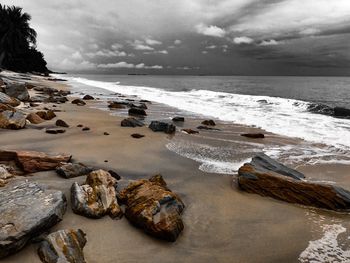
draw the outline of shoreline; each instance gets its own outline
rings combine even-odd
[[[168,244],[145,235],[142,231],[130,225],[125,218],[115,221],[107,217],[95,221],[72,213],[69,198],[70,185],[75,181],[82,182],[84,177],[64,179],[56,175],[54,171],[41,172],[25,178],[42,183],[53,189],[62,190],[68,198],[68,208],[63,220],[51,230],[69,228],[82,228],[87,234],[88,241],[84,253],[88,262],[152,262],[172,262],[176,261],[189,262],[282,262],[295,262],[299,256],[308,246],[310,240],[319,240],[325,232],[321,225],[330,222],[347,226],[346,215],[289,204],[239,191],[232,181],[232,176],[222,176],[212,173],[204,173],[198,169],[198,162],[181,156],[167,149],[166,145],[177,137],[183,138],[187,141],[196,140],[196,136],[186,135],[178,132],[173,139],[163,133],[155,133],[146,127],[134,128],[120,128],[120,122],[123,118],[91,107],[95,102],[89,102],[84,106],[76,106],[70,102],[59,104],[55,108],[63,111],[57,113],[57,118],[35,126],[38,127],[52,126],[57,119],[64,119],[71,127],[63,134],[51,135],[42,130],[29,128],[17,131],[1,130],[0,142],[3,149],[13,149],[36,150],[48,153],[65,153],[73,155],[74,160],[97,167],[116,170],[123,180],[147,178],[157,173],[161,173],[171,189],[180,195],[186,205],[183,217],[185,229],[176,242]],[[350,182],[347,178],[348,165],[307,165],[297,168],[308,177],[324,180],[330,177],[337,183],[350,189]],[[30,244],[18,253],[2,260],[4,262],[38,262],[35,244]],[[244,131],[253,132],[257,129],[236,125],[231,126],[229,132],[236,131],[237,137],[243,141],[249,140],[237,136]],[[45,86],[69,89],[65,84],[47,81],[38,82]],[[267,138],[274,140],[281,140],[280,144],[294,142],[294,139],[275,135]],[[134,139],[129,135],[134,132],[139,132],[147,136],[141,139]],[[202,120],[191,120],[184,124],[192,126]],[[78,124],[89,127],[91,131],[82,131]],[[51,103],[39,107],[52,107]],[[200,143],[207,138],[197,138]],[[210,131],[202,133],[210,137]],[[23,180],[20,176],[15,180]],[[104,136],[107,131],[110,135]],[[224,141],[221,146],[228,142]]]

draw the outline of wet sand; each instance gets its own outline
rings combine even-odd
[[[110,115],[106,112],[91,108],[96,101],[82,107],[69,103],[58,105],[57,118],[36,126],[43,127],[52,124],[59,118],[65,120],[71,127],[63,134],[54,135],[46,134],[44,130],[29,128],[17,131],[0,130],[0,143],[2,149],[19,149],[43,151],[47,153],[70,153],[77,162],[117,171],[125,180],[149,177],[157,173],[161,173],[171,189],[180,195],[186,206],[183,216],[185,228],[175,243],[168,243],[152,238],[128,223],[127,219],[113,220],[108,217],[95,220],[86,218],[72,213],[69,200],[71,184],[76,181],[80,182],[84,181],[84,177],[69,179],[62,179],[54,171],[38,173],[24,178],[46,184],[51,188],[63,190],[68,199],[68,208],[63,221],[54,227],[51,231],[67,228],[80,228],[87,233],[87,244],[84,251],[87,262],[105,263],[114,262],[297,262],[300,254],[308,247],[310,240],[320,239],[324,234],[323,224],[340,224],[348,228],[349,215],[308,208],[250,194],[240,191],[235,184],[235,175],[221,175],[203,172],[198,169],[199,164],[195,161],[183,157],[167,149],[166,145],[178,136],[191,136],[180,133],[173,138],[163,133],[154,133],[147,128],[120,128],[121,117]],[[301,172],[305,172],[306,176],[322,180],[332,180],[350,190],[350,181],[347,177],[349,170],[349,166],[320,165],[299,167]],[[30,244],[15,255],[5,258],[1,262],[40,262],[36,252],[37,244]],[[237,133],[245,132],[247,128],[232,125],[231,129]],[[129,135],[135,132],[145,134],[143,139],[133,139]],[[82,131],[78,124],[90,127],[91,131]],[[338,244],[348,247],[345,241]],[[102,135],[107,131],[109,136]],[[18,176],[17,180],[24,179]]]

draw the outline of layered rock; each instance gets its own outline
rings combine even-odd
[[[27,89],[25,84],[21,84],[15,83],[17,84],[7,84],[4,89],[4,92],[9,96],[20,100],[21,101],[29,101],[30,97],[30,96]]]
[[[13,181],[6,186],[0,189],[0,239],[0,259],[16,252],[25,246],[31,238],[35,237],[46,231],[60,221],[61,221],[67,206],[65,195],[60,191],[54,190],[50,190],[43,186],[33,182],[23,181]]]
[[[70,229],[68,230],[60,230],[50,234],[42,241],[38,250],[38,254],[42,262],[47,263],[67,262],[72,263],[86,263],[83,252],[83,249],[87,241],[85,237],[86,235],[81,229],[75,230]]]
[[[263,154],[259,154],[249,163],[244,164],[238,171],[238,184],[241,189],[250,193],[255,193],[264,196],[268,196],[283,201],[332,210],[341,211],[350,211],[350,192],[340,187],[332,185],[308,181],[304,180],[304,175],[279,163]]]
[[[147,233],[155,237],[169,241],[175,241],[183,229],[184,227],[181,217],[181,214],[184,208],[184,204],[180,198],[168,188],[161,175],[157,175],[147,180],[138,180],[131,183],[124,189],[120,193],[119,197],[126,206],[125,214],[129,221],[135,225],[143,229]]]
[[[122,217],[122,212],[118,204],[116,196],[115,187],[117,183],[116,179],[111,176],[107,171],[101,170],[96,170],[87,175],[85,183],[82,186],[75,182],[71,188],[71,195],[72,209],[74,213],[82,215],[91,218],[100,218],[106,215],[110,215],[110,216],[115,219]]]
[[[56,173],[65,178],[72,178],[80,176],[86,175],[93,171],[94,170],[90,167],[85,166],[84,164],[78,163],[61,163],[56,169]]]
[[[7,129],[13,129],[15,130],[24,128],[26,124],[26,115],[20,112],[16,112],[5,110],[7,111],[0,112],[0,128]]]
[[[149,126],[150,129],[155,132],[164,132],[168,134],[174,133],[176,131],[176,127],[172,124],[164,122],[158,121],[152,121],[150,125]]]

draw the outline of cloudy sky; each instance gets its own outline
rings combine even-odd
[[[168,74],[267,75],[350,75],[350,0],[126,0],[73,0],[48,1],[44,0],[0,0],[2,4],[22,6],[32,17],[31,25],[38,32],[38,48],[44,53],[50,68],[58,71],[79,72]]]

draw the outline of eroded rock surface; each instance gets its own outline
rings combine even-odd
[[[131,183],[124,189],[120,193],[120,197],[122,201],[126,206],[125,214],[129,221],[135,225],[143,229],[147,233],[153,236],[169,241],[175,241],[183,229],[184,227],[181,217],[181,214],[184,208],[184,204],[180,198],[168,188],[161,175],[157,175],[147,180],[138,180]]]
[[[14,253],[24,247],[30,239],[41,234],[62,220],[67,205],[65,195],[60,191],[47,189],[46,187],[33,182],[23,181],[14,181],[0,189],[0,258]]]
[[[118,181],[110,175],[107,171],[101,170],[96,170],[87,175],[85,183],[82,186],[75,182],[71,188],[71,194],[72,210],[77,214],[92,218],[100,218],[106,215],[110,215],[113,218],[119,218],[122,216],[122,212],[118,204],[116,196],[115,187]]]
[[[273,160],[264,154],[259,154],[251,160],[251,162],[243,165],[238,172],[238,184],[241,189],[247,192],[272,197],[276,199],[288,202],[332,210],[341,211],[350,211],[350,192],[338,186],[314,182],[304,180],[304,175]]]
[[[38,250],[38,254],[42,262],[47,263],[67,262],[72,263],[86,263],[83,252],[83,249],[87,241],[85,237],[87,235],[81,230],[70,230],[60,230],[56,232],[50,234],[42,241]]]

